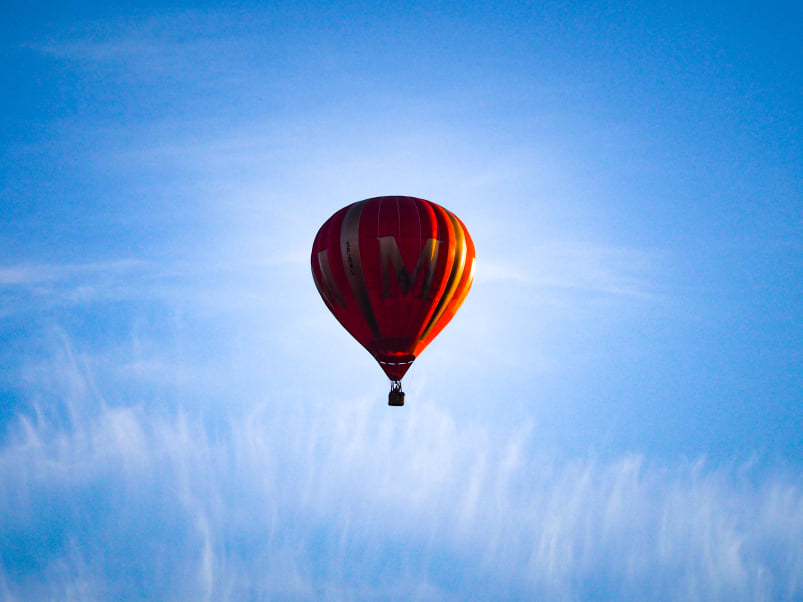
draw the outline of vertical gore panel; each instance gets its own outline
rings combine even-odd
[[[349,284],[366,324],[376,339],[382,338],[380,329],[373,311],[364,276],[360,251],[360,240],[359,235],[361,216],[366,201],[351,205],[343,220],[340,245],[343,264]]]
[[[456,275],[457,281],[450,297],[443,306],[440,314],[432,323],[426,336],[416,350],[416,354],[436,337],[452,319],[467,296],[473,282],[475,263],[475,249],[469,233],[462,222],[453,214],[448,212],[453,221],[455,230],[459,232],[461,240],[461,254],[463,258],[460,273]]]
[[[454,220],[452,215],[444,209],[439,208],[443,213],[449,226],[449,238],[454,250],[448,268],[448,275],[443,293],[439,299],[433,313],[420,336],[420,340],[429,342],[429,335],[432,329],[441,318],[447,305],[454,295],[460,280],[465,263],[465,238],[459,224]]]

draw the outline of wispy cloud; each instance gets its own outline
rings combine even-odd
[[[69,264],[20,263],[0,266],[0,316],[40,311],[44,308],[67,307],[114,299],[130,299],[135,296],[141,298],[145,296],[144,291],[132,283],[149,277],[157,281],[164,270],[141,260],[119,260]]]
[[[5,266],[0,266],[0,285],[27,285],[65,280],[71,277],[97,273],[116,274],[128,271],[142,266],[143,262],[132,260],[122,260],[124,261],[102,262],[83,264],[69,264],[59,265],[37,264],[28,264]]]
[[[237,42],[243,38],[242,22],[238,25],[232,14],[225,11],[208,12],[188,10],[161,11],[157,13],[121,16],[116,19],[76,21],[54,35],[29,42],[28,47],[56,58],[92,64],[128,66],[127,73],[134,74],[145,68],[150,71],[181,73],[180,67],[197,63],[198,54],[224,60],[243,48]]]
[[[657,272],[659,265],[657,253],[633,248],[620,248],[593,242],[561,241],[557,240],[536,245],[522,245],[526,251],[519,248],[507,258],[487,261],[477,271],[477,281],[507,281],[529,286],[537,290],[548,292],[580,293],[589,298],[589,294],[617,297],[648,299],[657,297],[656,281],[660,276]]]
[[[37,396],[35,383],[28,390],[36,413],[21,413],[0,446],[0,492],[3,581],[9,598],[97,599],[125,595],[165,598],[234,599],[258,596],[451,599],[471,594],[568,598],[621,597],[648,599],[793,599],[803,589],[803,482],[784,468],[746,463],[718,467],[703,460],[660,465],[638,454],[609,459],[548,457],[538,451],[539,429],[530,423],[504,433],[464,419],[424,399],[397,415],[369,399],[337,400],[251,392],[255,401],[222,412],[189,400],[154,413],[145,407],[110,404],[115,394],[96,385],[92,360],[75,353],[66,339],[49,369],[59,395]]]

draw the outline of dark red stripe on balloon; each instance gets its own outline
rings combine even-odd
[[[374,313],[366,284],[362,264],[360,249],[360,238],[359,234],[361,215],[365,204],[365,200],[350,206],[344,218],[341,230],[340,246],[343,265],[350,286],[366,324],[376,339],[382,338],[381,332]]]

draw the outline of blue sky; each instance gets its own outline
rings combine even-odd
[[[802,356],[803,198],[801,7],[795,3],[706,3],[693,7],[631,3],[212,3],[187,6],[152,4],[29,3],[1,19],[0,178],[0,599],[332,599],[737,599],[785,600],[803,597]],[[397,194],[425,197],[455,212],[470,230],[478,252],[475,284],[460,312],[404,378],[407,406],[389,409],[385,374],[329,314],[311,282],[309,255],[316,229],[338,208],[366,197]]]

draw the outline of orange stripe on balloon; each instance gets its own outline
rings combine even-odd
[[[474,277],[475,257],[474,245],[463,223],[455,216],[449,212],[450,217],[455,227],[460,248],[461,260],[456,262],[455,279],[449,291],[448,298],[444,298],[437,314],[428,326],[425,336],[416,346],[416,353],[418,353],[434,339],[452,319],[468,294]]]
[[[451,213],[441,208],[449,225],[449,240],[454,242],[450,247],[454,250],[450,255],[450,263],[447,267],[449,274],[444,292],[438,300],[436,307],[418,340],[428,343],[431,339],[430,334],[431,330],[438,322],[455,292],[460,280],[460,275],[465,265],[465,237],[460,224],[455,221]],[[415,348],[424,348],[418,343]]]

